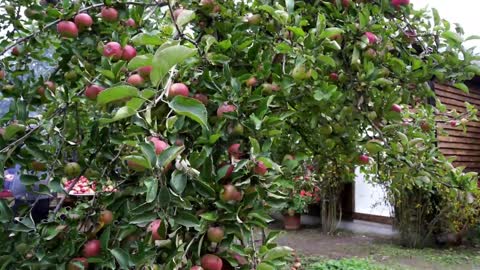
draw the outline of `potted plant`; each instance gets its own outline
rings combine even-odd
[[[282,184],[282,188],[286,195],[288,194],[283,210],[284,224],[284,228],[288,230],[298,230],[301,226],[301,215],[307,212],[309,205],[316,201],[319,201],[317,183],[314,171],[312,166],[306,165],[310,163],[307,159],[300,162],[296,161],[296,164],[289,164],[292,166],[287,166],[289,170],[285,175],[290,179],[283,179]]]
[[[301,214],[305,213],[308,208],[308,205],[314,201],[315,197],[313,193],[305,190],[301,190],[299,192],[292,194],[291,200],[288,202],[288,206],[284,215],[284,228],[287,230],[298,230],[301,226]]]

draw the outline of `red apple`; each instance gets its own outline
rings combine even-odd
[[[262,84],[262,94],[267,95],[269,95],[280,90],[280,86],[274,83],[266,83]]]
[[[370,59],[374,59],[377,55],[377,54],[376,50],[372,48],[368,48],[365,53],[366,57]]]
[[[342,0],[342,4],[344,8],[348,8],[350,6],[351,0]]]
[[[242,154],[240,150],[240,147],[241,145],[237,143],[236,143],[229,146],[228,151],[229,155],[230,155],[235,158],[238,159],[240,158]]]
[[[163,151],[169,147],[169,145],[167,143],[160,139],[155,137],[151,137],[150,140],[154,145],[155,149],[155,153],[158,155],[163,152]]]
[[[217,109],[217,117],[222,118],[224,113],[227,113],[236,111],[237,107],[235,105],[231,105],[225,102]]]
[[[228,167],[226,172],[223,178],[221,179],[229,179],[231,176],[234,170],[235,166],[233,165],[229,165],[229,167]]]
[[[63,37],[77,37],[78,35],[78,29],[76,24],[70,21],[60,21],[57,25],[57,30],[59,34]]]
[[[101,251],[101,243],[100,241],[95,239],[96,240],[91,240],[89,241],[84,245],[82,253],[83,253],[83,256],[88,258],[91,257],[95,257],[99,255]]]
[[[124,60],[129,61],[137,55],[136,49],[130,45],[126,45],[123,49],[122,57],[120,57]]]
[[[403,5],[409,5],[410,1],[411,0],[392,0],[391,3],[394,7],[398,8]]]
[[[201,266],[206,270],[222,270],[223,264],[222,259],[215,255],[211,254],[205,254],[201,259]]]
[[[45,81],[44,83],[50,91],[55,92],[56,86],[54,82],[50,81]]]
[[[133,74],[127,79],[127,83],[128,83],[134,86],[140,86],[144,84],[144,79],[138,74]]]
[[[78,265],[83,265],[83,269],[83,270],[87,270],[89,265],[87,259],[83,257],[76,257],[78,258],[74,258],[69,262],[68,267],[67,269],[70,270],[82,270],[82,268]]]
[[[118,60],[119,59],[122,57],[123,51],[121,45],[117,42],[109,42],[104,46],[103,51],[103,55],[106,57],[111,57]]]
[[[200,3],[200,5],[205,6],[214,6],[212,5],[216,2],[213,0],[201,0]]]
[[[208,99],[207,95],[200,93],[198,93],[194,95],[193,98],[196,99],[205,105],[208,105],[209,100]]]
[[[266,174],[268,170],[264,163],[261,161],[257,161],[256,165],[254,169],[255,174],[261,175],[265,175]]]
[[[34,160],[31,164],[32,167],[34,171],[45,171],[47,169],[45,164],[41,162],[35,161]]]
[[[363,154],[359,156],[359,162],[362,164],[368,164],[369,162],[369,156],[364,154]]]
[[[91,16],[86,13],[81,13],[77,15],[76,15],[74,19],[74,21],[78,28],[82,29],[91,27],[93,23],[93,18],[92,20]]]
[[[95,100],[100,92],[104,90],[104,88],[100,86],[96,85],[91,85],[87,87],[85,91],[85,95],[88,99]]]
[[[398,113],[402,112],[402,110],[401,106],[400,106],[397,104],[393,104],[391,107],[391,111],[397,112]]]
[[[332,72],[331,74],[330,72],[329,78],[333,81],[337,81],[339,78],[338,74],[334,72]]]
[[[189,90],[187,86],[185,84],[181,83],[176,83],[172,84],[169,90],[168,95],[169,98],[172,98],[179,95],[182,96],[188,97],[189,95]]]
[[[102,19],[108,22],[113,22],[117,20],[118,18],[118,12],[115,8],[103,7],[102,7],[101,11],[101,15]]]
[[[367,38],[370,44],[374,44],[377,43],[378,39],[376,35],[370,32],[366,32],[365,35]]]
[[[451,127],[457,127],[458,123],[456,120],[452,120],[449,122]]]
[[[238,191],[236,187],[230,184],[226,184],[228,185],[224,185],[223,191],[220,195],[221,200],[225,202],[234,201],[238,198]]]
[[[260,23],[261,19],[261,15],[259,14],[253,14],[249,16],[248,15],[247,20],[248,24],[252,25],[256,25]]]
[[[101,212],[100,217],[100,221],[101,221],[106,225],[111,224],[113,221],[114,217],[112,212],[108,210],[105,210]]]
[[[146,66],[138,68],[138,72],[142,77],[147,78],[149,77],[152,70],[152,66]]]
[[[125,21],[125,24],[129,27],[135,28],[136,27],[136,23],[134,19],[130,18],[129,19]]]
[[[234,200],[238,202],[242,200],[243,198],[243,193],[239,191],[236,191],[234,194]]]
[[[177,19],[184,10],[183,8],[180,8],[173,11],[173,16],[175,20]]]
[[[258,82],[256,78],[254,77],[250,77],[247,81],[246,79],[246,84],[248,87],[252,87],[256,86]]]
[[[11,54],[15,56],[19,56],[20,54],[20,49],[18,47],[14,47],[11,52]]]
[[[162,240],[162,238],[159,234],[158,232],[158,228],[159,228],[162,222],[162,220],[158,219],[153,221],[148,225],[147,232],[151,232],[152,234],[152,239],[155,240]]]
[[[210,242],[217,243],[221,242],[224,238],[224,232],[223,228],[219,227],[210,227],[207,232],[207,237]]]

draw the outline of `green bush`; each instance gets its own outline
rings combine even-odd
[[[366,260],[358,259],[343,259],[341,260],[331,260],[323,262],[314,263],[306,268],[308,270],[379,270],[386,269],[375,265]]]

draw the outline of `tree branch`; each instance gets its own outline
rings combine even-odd
[[[16,41],[5,48],[0,54],[0,56],[4,55],[5,53],[9,51],[16,46],[34,37],[40,33],[44,32],[61,21],[61,19],[57,19],[57,20],[51,22],[45,25],[42,29],[32,33],[26,36],[16,40]],[[160,7],[165,6],[169,3],[164,2],[154,3],[150,3],[130,2],[126,2],[123,4],[130,5],[137,5],[149,7],[150,6],[155,6]],[[97,8],[105,6],[105,4],[103,3],[100,3],[81,9],[76,14],[81,13],[87,11],[91,9]]]

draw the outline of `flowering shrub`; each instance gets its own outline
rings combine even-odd
[[[284,160],[284,165],[286,165],[285,179],[282,179],[276,183],[280,184],[280,189],[284,192],[287,198],[285,201],[283,209],[289,214],[292,215],[296,213],[305,213],[309,204],[320,201],[318,183],[318,178],[312,165],[307,165],[311,163],[309,160],[302,160],[302,158]]]

